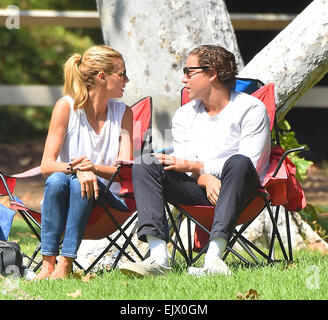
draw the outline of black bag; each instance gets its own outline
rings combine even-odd
[[[0,273],[4,276],[10,275],[16,278],[22,277],[23,273],[23,255],[21,251],[18,243],[11,241],[0,241]]]

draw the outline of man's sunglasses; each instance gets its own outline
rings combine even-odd
[[[191,77],[210,68],[210,66],[196,66],[192,67],[184,67],[183,69],[183,73],[189,77]],[[189,73],[192,71],[190,70],[196,70],[198,69],[202,69],[202,71],[197,72],[193,74]]]

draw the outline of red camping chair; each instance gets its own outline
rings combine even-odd
[[[260,262],[254,251],[265,259],[268,263],[275,261],[274,254],[274,247],[275,239],[277,238],[285,261],[293,261],[289,221],[289,211],[298,211],[304,208],[306,204],[304,193],[295,176],[296,170],[294,165],[287,156],[290,152],[301,151],[304,147],[288,150],[286,153],[279,145],[279,132],[275,116],[274,84],[267,84],[251,94],[261,100],[266,106],[270,120],[270,129],[275,128],[275,135],[274,139],[276,143],[272,148],[270,160],[270,166],[262,186],[247,203],[237,222],[237,226],[241,226],[238,231],[235,229],[232,237],[227,246],[223,259],[226,259],[227,255],[231,253],[242,261],[248,264],[252,263],[232,248],[237,241],[243,249],[256,263]],[[175,233],[175,239],[171,239],[173,246],[172,258],[174,261],[176,250],[181,253],[186,261],[187,265],[191,265],[196,262],[199,258],[207,249],[211,227],[213,222],[214,212],[214,206],[201,206],[183,205],[176,203],[170,203],[178,210],[178,214],[175,219],[168,203],[165,204],[169,219]],[[256,217],[267,208],[273,228],[268,254],[267,254],[243,236],[243,233],[256,218]],[[280,207],[284,207],[286,220],[286,230],[288,246],[288,255],[285,249],[277,224]],[[188,248],[186,250],[179,233],[182,220],[185,216],[187,219],[187,230]],[[189,99],[186,90],[182,90],[181,95],[181,102],[186,103]],[[194,242],[192,247],[191,226],[191,221],[195,223]],[[274,216],[271,206],[276,206],[276,211]],[[193,251],[199,253],[193,258]]]
[[[137,218],[134,199],[132,193],[127,191],[131,182],[131,172],[126,172],[124,164],[120,164],[114,176],[112,176],[107,186],[109,188],[116,175],[120,175],[122,188],[120,192],[121,196],[126,197],[126,202],[130,211],[120,211],[110,207],[105,201],[96,201],[95,206],[90,216],[83,238],[95,240],[106,238],[109,240],[109,244],[88,268],[83,268],[75,259],[74,263],[81,269],[88,273],[97,263],[112,247],[116,247],[120,251],[111,268],[115,268],[119,260],[123,255],[133,262],[134,260],[125,249],[130,245],[134,252],[140,259],[144,258],[139,251],[131,241],[132,237],[136,230],[136,226],[133,225]],[[40,242],[41,240],[40,236],[41,226],[41,213],[31,209],[26,206],[14,197],[13,192],[15,186],[16,180],[35,176],[41,174],[41,167],[36,167],[21,174],[6,176],[0,172],[0,195],[9,196],[10,205],[12,209],[17,210]],[[134,154],[141,154],[147,141],[151,149],[151,130],[152,108],[152,97],[146,97],[137,102],[131,107],[133,111],[133,142]],[[35,258],[40,250],[40,243],[32,256],[29,263],[26,267],[29,268],[32,263],[35,262]],[[125,240],[122,246],[117,244],[117,240],[123,236]],[[33,270],[36,271],[42,263],[38,263]],[[127,234],[128,227],[132,227],[132,230]],[[110,236],[117,231],[118,231],[114,238]]]

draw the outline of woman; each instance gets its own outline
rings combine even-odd
[[[42,269],[35,280],[47,278],[56,279],[67,277],[72,272],[72,263],[75,258],[95,200],[101,197],[105,197],[113,207],[122,210],[127,210],[125,203],[114,194],[119,188],[119,182],[114,182],[109,193],[104,195],[106,181],[115,173],[116,169],[114,164],[116,159],[132,160],[132,134],[133,118],[132,111],[124,103],[116,102],[111,98],[121,98],[126,84],[129,80],[126,74],[125,64],[121,54],[108,46],[94,46],[87,50],[83,56],[76,54],[72,55],[64,65],[64,97],[58,100],[53,111],[44,150],[41,166],[42,174],[47,177],[42,207],[41,230],[41,252],[43,256]],[[59,253],[60,238],[64,232],[60,257],[56,265],[56,258]]]

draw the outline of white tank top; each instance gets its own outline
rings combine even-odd
[[[65,138],[59,155],[56,161],[70,162],[72,158],[76,158],[85,154],[93,164],[112,166],[117,158],[119,150],[119,139],[121,131],[121,123],[126,107],[124,103],[115,101],[110,99],[107,104],[107,118],[103,126],[99,135],[94,130],[89,123],[84,109],[79,109],[74,112],[74,101],[72,97],[68,96],[61,98],[68,101],[70,105],[70,115]],[[115,181],[110,188],[113,193],[118,193],[120,189],[120,184]],[[108,181],[100,177],[97,178],[105,184],[109,183]]]

